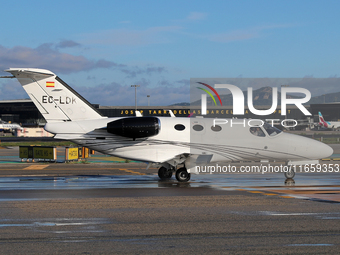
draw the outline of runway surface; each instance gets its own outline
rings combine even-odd
[[[224,253],[237,254],[334,254],[338,253],[340,242],[340,218],[339,201],[340,187],[339,172],[325,173],[309,172],[297,173],[294,180],[285,180],[283,173],[251,173],[193,174],[189,183],[179,183],[173,178],[168,181],[160,181],[156,175],[157,169],[152,167],[146,170],[146,163],[113,163],[111,159],[84,164],[80,163],[67,164],[63,163],[21,163],[12,157],[15,149],[0,149],[0,248],[1,254],[154,254],[166,253],[187,254],[207,253],[218,254]],[[335,161],[319,162],[325,164],[335,164],[340,163]]]

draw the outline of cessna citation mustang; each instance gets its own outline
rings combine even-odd
[[[290,164],[303,164],[318,163],[318,159],[330,156],[333,152],[332,148],[320,142],[307,138],[282,132],[266,123],[261,127],[251,127],[244,125],[215,124],[216,119],[203,118],[157,117],[122,117],[110,118],[104,117],[87,101],[51,71],[41,69],[25,68],[11,68],[6,71],[14,75],[6,78],[17,78],[47,122],[44,130],[55,134],[55,138],[69,140],[103,153],[123,158],[152,163],[156,163],[159,167],[158,174],[161,179],[171,178],[174,171],[178,181],[185,182],[190,180],[190,172],[194,171],[196,166],[216,162],[252,161],[257,160],[284,161]],[[295,173],[293,171],[285,173],[287,178],[293,178]]]

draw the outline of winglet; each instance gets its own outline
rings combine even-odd
[[[143,116],[140,111],[135,111],[136,117],[143,117]]]
[[[172,111],[173,110],[169,110],[169,113],[171,117],[176,117]]]

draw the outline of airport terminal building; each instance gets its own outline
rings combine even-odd
[[[42,126],[46,123],[43,117],[30,99],[23,99],[21,100],[12,100],[0,101],[0,119],[12,123],[19,123],[24,127]],[[287,108],[287,116],[282,116],[280,106],[278,106],[276,111],[272,114],[264,117],[267,119],[294,119],[303,122],[318,122],[318,112],[321,111],[325,119],[330,121],[335,120],[340,120],[340,103],[331,103],[329,104],[312,104],[308,106],[304,106],[312,113],[312,118],[307,118],[297,107],[288,105]],[[199,116],[201,115],[201,110],[200,106],[191,107],[189,106],[138,106],[137,109],[145,116],[170,116],[169,111],[170,110],[178,117]],[[92,104],[103,116],[112,117],[116,117],[135,116],[135,106],[101,106],[98,104]],[[232,111],[232,106],[216,107],[208,107],[206,117],[231,118],[235,117]],[[258,119],[259,117],[253,114],[245,106],[245,115],[241,116],[237,118],[251,118]],[[256,106],[256,109],[261,110],[270,108],[267,106]]]

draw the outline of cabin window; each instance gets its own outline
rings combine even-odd
[[[265,134],[260,127],[251,127],[250,129],[250,133],[256,136],[263,137],[265,137]]]
[[[193,129],[196,131],[201,131],[205,128],[201,125],[197,124],[193,126]]]
[[[281,130],[275,127],[274,127],[267,123],[266,122],[263,126],[264,130],[265,129],[269,136],[274,136],[282,132]]]
[[[212,126],[211,129],[212,130],[216,132],[223,130],[222,129],[222,127],[218,125],[214,125],[216,126]]]
[[[183,131],[185,128],[185,126],[181,124],[176,124],[174,127],[175,129],[179,131]]]

